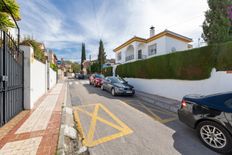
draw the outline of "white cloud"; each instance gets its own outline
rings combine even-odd
[[[193,38],[196,42],[201,35],[203,29],[199,26],[203,24],[204,16],[204,12],[208,9],[207,0],[144,0],[104,0],[100,1],[96,0],[88,0],[84,1],[78,0],[67,3],[69,10],[59,9],[50,1],[46,0],[33,1],[29,0],[19,0],[20,5],[22,5],[23,18],[21,22],[21,26],[24,34],[31,34],[41,41],[44,41],[49,48],[55,48],[61,50],[71,48],[80,48],[80,43],[85,41],[87,50],[91,52],[92,58],[97,58],[98,44],[101,37],[105,44],[105,49],[109,57],[114,57],[113,49],[135,35],[146,38],[149,36],[149,27],[152,25],[156,27],[156,33],[160,32],[166,29],[166,28],[184,35]],[[66,23],[67,19],[71,20],[73,23]],[[71,27],[67,29],[67,25]],[[75,28],[76,25],[80,27]]]

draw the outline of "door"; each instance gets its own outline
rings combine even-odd
[[[142,59],[142,50],[138,50],[138,59]]]

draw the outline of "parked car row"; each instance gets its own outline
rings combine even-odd
[[[104,77],[104,75],[100,74],[92,74],[89,78],[89,83],[90,85],[94,85],[95,87],[99,87],[102,89],[100,90],[105,90],[109,92],[114,96],[121,95],[128,95],[133,96],[135,93],[134,87],[133,86],[128,84],[129,83],[122,78],[118,77],[112,77],[114,76],[108,77]]]
[[[200,139],[203,143],[205,145],[212,150],[216,152],[221,153],[232,154],[232,92],[203,96],[204,95],[187,95],[183,97],[180,108],[178,111],[179,120],[197,131],[198,135]],[[113,96],[120,95],[128,95],[133,96],[135,93],[134,87],[122,78],[118,77],[105,77],[101,74],[92,74],[89,78],[89,84],[94,86],[99,87],[103,90],[110,92]]]

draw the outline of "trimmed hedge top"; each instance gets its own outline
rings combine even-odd
[[[186,51],[178,52],[165,55],[157,56],[148,59],[142,60],[137,61],[125,64],[119,65],[116,70],[116,74],[117,74],[123,77],[153,79],[170,79],[193,80],[198,80],[205,79],[209,78],[212,70],[214,68],[221,71],[232,70],[232,42],[228,42],[221,44],[213,45],[194,49]]]

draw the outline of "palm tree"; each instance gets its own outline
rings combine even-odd
[[[3,0],[0,0],[0,29],[3,30],[9,30],[7,29],[15,27],[15,25],[11,17],[11,12],[13,16],[14,16],[15,20],[20,20],[20,13],[19,6],[16,1],[17,0],[4,0],[4,1],[3,3]],[[4,5],[6,4],[6,6]],[[4,3],[5,2],[5,4]]]

